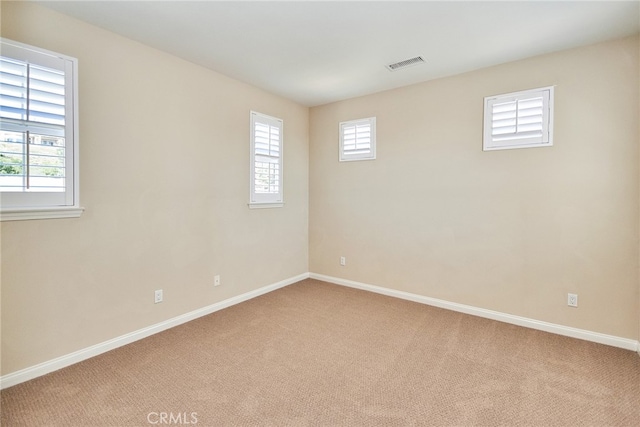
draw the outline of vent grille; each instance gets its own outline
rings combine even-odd
[[[390,71],[395,71],[399,69],[404,68],[411,66],[420,64],[425,62],[425,60],[422,56],[418,56],[416,57],[397,62],[386,66]]]

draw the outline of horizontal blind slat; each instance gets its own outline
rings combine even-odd
[[[495,135],[493,139],[495,141],[514,140],[527,138],[538,137],[542,137],[542,132],[538,131],[527,131],[525,132],[521,132]]]

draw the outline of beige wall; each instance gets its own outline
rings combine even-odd
[[[145,46],[31,4],[2,2],[2,36],[79,58],[81,204],[87,209],[80,219],[2,222],[2,375],[64,355],[208,305],[308,271],[308,109]],[[249,118],[251,109],[284,119],[285,208],[248,210]],[[164,289],[164,303],[153,305],[153,290]],[[213,275],[221,274],[222,286],[213,288]]]
[[[310,268],[313,272],[631,339],[639,339],[638,213],[638,113],[638,38],[629,38],[520,61],[408,87],[310,109]],[[554,147],[482,152],[483,97],[555,84],[555,142]],[[377,116],[377,161],[338,163],[338,125],[339,121]],[[579,309],[567,308],[567,292],[579,293]],[[347,257],[347,266],[339,266],[339,256]]]
[[[31,4],[1,2],[2,36],[74,56],[80,64],[81,201],[87,212],[79,219],[9,222],[1,223],[1,293],[2,376],[307,271],[339,277],[632,339],[640,338],[639,218],[639,43],[633,38],[553,54],[320,107],[308,109],[129,40]],[[481,152],[483,96],[556,84],[555,144],[553,148]],[[248,210],[249,111],[253,109],[285,120],[285,209]],[[378,117],[378,160],[368,162],[338,163],[338,122],[371,116]],[[566,292],[578,292],[581,306],[573,310],[566,306]],[[154,289],[164,289],[165,303],[152,304]],[[223,286],[212,288],[214,274],[221,274]],[[339,256],[347,256],[347,266],[339,267]]]

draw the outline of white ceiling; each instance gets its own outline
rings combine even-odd
[[[42,5],[85,21],[308,106],[319,105],[546,53],[631,35],[640,31],[640,1],[468,1],[358,2],[300,1],[294,2],[198,1],[45,1]],[[385,65],[419,55],[426,59],[426,63],[393,72],[387,71]]]

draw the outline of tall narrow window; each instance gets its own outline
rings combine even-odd
[[[553,87],[537,89],[519,92],[485,98],[484,115],[484,128],[483,147],[484,151],[506,149],[549,146],[553,145]]]
[[[350,121],[340,123],[340,138],[339,161],[368,160],[376,159],[376,117],[369,118]]]
[[[2,219],[29,219],[78,216],[81,211],[78,205],[77,180],[77,123],[76,114],[77,92],[76,87],[77,61],[73,58],[11,41],[2,38],[0,60],[0,187]]]
[[[251,112],[251,131],[250,198],[249,207],[281,207],[283,203],[283,163],[282,159],[283,145],[283,120],[255,112]]]

